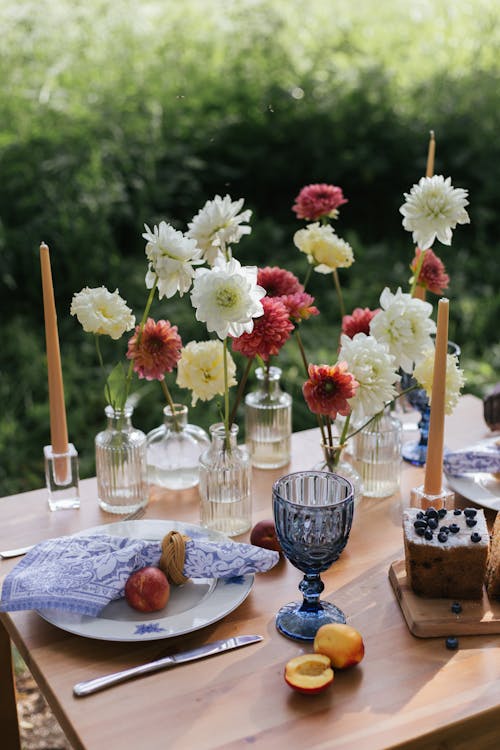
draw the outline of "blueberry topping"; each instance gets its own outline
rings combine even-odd
[[[450,636],[446,638],[446,648],[450,650],[456,650],[458,647],[458,639],[455,637]]]
[[[430,518],[428,522],[428,527],[431,529],[436,529],[438,525],[438,522],[436,518]]]
[[[438,513],[435,508],[431,508],[427,510],[426,513],[428,519],[433,518],[438,518]]]
[[[424,536],[426,540],[432,540],[433,538],[433,533],[430,529],[426,529],[424,532]]]
[[[471,535],[471,541],[474,543],[481,541],[481,536],[479,533],[475,532],[474,531]]]
[[[462,514],[462,513],[461,509],[454,509],[453,513],[457,516]]]
[[[417,528],[421,528],[425,529],[427,526],[427,521],[420,519],[421,520],[416,520],[414,523],[414,528],[417,529]]]
[[[425,527],[416,527],[415,530],[416,534],[420,536],[424,536],[425,531]]]
[[[443,509],[439,509],[438,513],[438,517],[441,519],[445,517],[447,513],[446,509],[442,508]]]
[[[440,532],[443,532],[448,534],[450,530],[448,526],[441,526],[440,528]]]
[[[452,613],[457,614],[461,613],[462,611],[462,607],[460,603],[459,602],[455,602],[451,605],[451,609]]]
[[[424,514],[423,511],[419,511],[418,513],[417,511],[416,518],[418,519],[422,519],[424,518]]]
[[[472,527],[476,525],[477,524],[477,520],[475,518],[471,517],[467,517],[466,519],[466,523],[468,527]]]
[[[439,532],[438,536],[438,540],[441,542],[446,542],[448,539],[448,534],[445,532]]]
[[[458,533],[460,530],[459,526],[457,524],[453,523],[449,525],[449,531],[454,534]]]
[[[472,518],[477,515],[477,510],[472,508],[467,508],[465,509],[464,510],[464,514],[466,517],[470,517]]]

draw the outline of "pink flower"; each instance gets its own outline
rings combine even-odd
[[[260,356],[264,361],[268,361],[270,356],[278,354],[281,348],[288,339],[294,327],[289,317],[288,309],[280,298],[264,297],[261,301],[264,311],[263,315],[254,319],[254,327],[252,333],[245,333],[232,340],[232,348],[250,358]]]
[[[258,269],[257,284],[265,289],[268,297],[279,297],[292,294],[303,291],[303,287],[296,276],[292,273],[279,267],[265,267]]]
[[[359,385],[352,374],[347,371],[348,366],[346,362],[340,362],[333,366],[310,364],[308,369],[309,379],[303,385],[303,395],[311,412],[335,419],[338,413],[346,417],[352,410],[347,400],[355,396],[356,390]]]
[[[351,315],[345,315],[342,320],[342,332],[352,339],[357,333],[365,333],[366,335],[370,335],[370,322],[373,318],[381,310],[378,308],[372,311],[368,308],[358,308],[360,307],[354,309]]]
[[[436,256],[432,249],[427,249],[425,252],[423,263],[416,283],[433,293],[439,295],[448,287],[450,278],[446,273],[445,266],[438,256]],[[415,256],[410,267],[414,273],[416,270],[418,261],[422,251],[417,247],[415,252]]]
[[[295,200],[295,203],[292,209],[296,214],[297,218],[315,221],[323,216],[327,216],[333,219],[337,214],[337,210],[339,206],[347,202],[340,187],[322,183],[323,184],[311,184],[302,188]]]
[[[128,343],[127,359],[133,360],[133,368],[140,379],[144,378],[148,380],[163,380],[165,372],[171,372],[176,365],[181,355],[182,343],[177,326],[172,326],[168,320],[161,320],[156,323],[152,318],[148,318],[139,338],[140,325],[136,327],[135,332]]]
[[[304,291],[300,291],[293,294],[286,295],[281,298],[288,310],[291,319],[297,322],[301,320],[307,319],[313,315],[318,315],[319,311],[314,305],[313,307],[314,298]]]

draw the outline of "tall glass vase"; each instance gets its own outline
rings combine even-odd
[[[122,410],[116,410],[109,405],[104,409],[107,420],[107,428],[96,436],[95,443],[98,501],[101,508],[109,513],[126,514],[133,512],[146,505],[148,501],[148,491],[146,453],[146,434],[132,426],[131,420],[133,409],[128,405]]]
[[[350,463],[344,459],[347,444],[334,441],[332,444],[328,443],[322,443],[322,447],[324,458],[312,468],[316,471],[332,472],[347,479],[352,483],[354,492],[354,498],[359,499],[363,493],[362,479],[355,467]]]
[[[399,490],[401,469],[401,450],[402,424],[400,420],[392,415],[387,411],[377,417],[353,437],[353,455],[354,463],[361,477],[363,485],[363,494],[368,497],[386,498]]]
[[[199,478],[199,489],[201,501],[201,522],[205,527],[219,531],[229,536],[235,536],[243,533],[249,529],[252,523],[251,512],[251,466],[249,454],[246,449],[237,445],[238,426],[233,424],[230,429],[228,446],[223,422],[210,426],[212,444],[200,457]]]
[[[255,371],[258,382],[258,388],[248,394],[245,399],[245,426],[246,444],[249,452],[252,465],[257,468],[268,469],[278,468],[288,464],[291,456],[292,414],[292,399],[290,395],[282,391],[280,385],[281,369],[277,367],[271,367],[267,369],[259,368]]]
[[[206,432],[200,427],[188,423],[188,408],[180,404],[173,404],[173,412],[169,405],[163,408],[164,420],[163,425],[149,432],[147,436],[147,458],[148,482],[168,489],[181,490],[197,486],[199,479],[199,456],[210,446],[210,440]]]

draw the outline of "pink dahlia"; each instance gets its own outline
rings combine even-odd
[[[303,287],[296,276],[292,273],[279,267],[266,267],[258,269],[257,284],[265,289],[268,297],[279,297],[293,294],[297,292],[303,291]]]
[[[418,285],[423,287],[433,293],[440,295],[449,285],[449,277],[446,273],[445,266],[438,256],[436,256],[432,249],[426,249],[424,258],[417,281]],[[415,256],[409,268],[415,273],[422,250],[416,247]]]
[[[311,364],[308,369],[309,379],[303,385],[303,395],[311,412],[335,419],[338,413],[346,417],[352,410],[347,400],[355,396],[356,390],[359,385],[352,374],[348,372],[348,366],[346,362],[340,362],[333,366]]]
[[[347,202],[340,187],[322,183],[323,184],[310,184],[301,189],[292,208],[299,219],[304,219],[315,221],[322,217],[327,216],[332,218],[336,216],[338,207]]]
[[[133,360],[133,368],[140,379],[144,378],[148,380],[163,380],[165,372],[171,372],[176,365],[181,355],[182,343],[177,326],[172,326],[168,320],[161,320],[156,323],[152,318],[148,318],[139,338],[140,326],[136,327],[135,332],[128,343],[127,359]]]
[[[251,333],[245,333],[237,338],[232,339],[232,350],[237,351],[250,358],[260,356],[264,361],[268,361],[270,356],[278,354],[281,348],[288,339],[294,327],[289,317],[288,309],[280,298],[264,297],[261,301],[264,311],[263,315],[254,319],[254,326]]]
[[[354,309],[351,315],[345,315],[342,320],[342,332],[352,339],[357,333],[365,333],[366,335],[370,335],[370,323],[373,318],[380,310],[379,308],[372,310],[368,308],[358,308],[360,307]]]
[[[286,295],[281,298],[288,310],[291,319],[297,322],[319,314],[319,310],[313,304],[315,298],[304,291],[300,291],[293,294]]]

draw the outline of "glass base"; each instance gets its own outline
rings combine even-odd
[[[78,454],[73,444],[69,443],[66,453],[55,453],[50,445],[44,446],[44,457],[46,482],[48,493],[48,504],[51,511],[80,508]]]
[[[313,611],[309,611],[302,609],[302,602],[292,602],[282,607],[276,616],[276,626],[279,632],[288,637],[296,640],[307,641],[313,641],[318,630],[322,626],[326,624],[336,623],[345,624],[346,620],[344,613],[336,606],[326,601],[321,601],[319,610]]]
[[[105,501],[98,497],[98,503],[100,508],[106,512],[111,513],[117,515],[127,515],[134,513],[147,506],[148,502],[148,497],[143,502],[139,503],[136,502],[132,504],[122,504],[118,505],[109,503]]]
[[[425,465],[427,456],[427,446],[421,445],[417,442],[409,442],[403,444],[401,453],[403,460],[416,466],[421,466]]]

